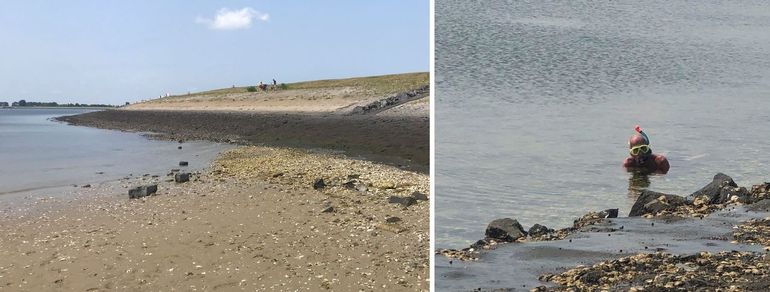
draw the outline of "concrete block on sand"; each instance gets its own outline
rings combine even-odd
[[[179,183],[183,183],[189,181],[190,177],[190,174],[188,173],[176,173],[174,179],[175,182]]]
[[[134,199],[143,197],[151,195],[157,192],[157,184],[152,184],[154,185],[149,185],[141,186],[134,188],[130,189],[128,195],[129,195],[129,199]]]

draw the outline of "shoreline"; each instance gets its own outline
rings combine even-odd
[[[751,290],[770,285],[770,272],[765,268],[770,247],[770,183],[754,185],[751,190],[737,186],[730,176],[718,173],[711,183],[686,197],[649,191],[642,192],[627,217],[619,217],[617,208],[589,213],[574,221],[573,226],[556,230],[537,224],[527,230],[515,220],[509,218],[494,220],[487,226],[485,238],[464,249],[439,249],[435,250],[437,289],[493,291],[500,289],[540,291],[607,290],[674,289],[725,288],[733,286]],[[721,273],[728,261],[734,274],[730,281],[709,275]],[[682,270],[681,265],[686,265],[688,269]],[[678,268],[670,268],[673,262]]]
[[[244,112],[229,111],[225,112],[192,110],[169,111],[159,110],[105,110],[77,115],[60,117],[56,120],[75,125],[134,132],[148,132],[159,133],[158,138],[174,140],[203,140],[250,145],[260,145],[308,149],[317,148],[341,151],[352,157],[360,156],[366,159],[397,166],[404,169],[427,173],[429,168],[429,117],[420,115],[389,115],[385,114],[365,115],[346,115],[330,113]]]
[[[0,231],[8,235],[0,240],[0,288],[29,290],[150,289],[167,289],[173,287],[210,290],[226,289],[378,290],[427,291],[429,286],[429,203],[412,199],[409,204],[389,203],[391,197],[406,198],[416,194],[428,194],[429,184],[427,175],[367,161],[355,160],[334,153],[283,148],[248,146],[230,150],[224,153],[205,171],[193,173],[190,182],[175,183],[166,175],[135,177],[76,189],[74,196],[26,199],[21,209],[1,209]],[[129,200],[126,192],[129,187],[158,183],[158,193],[153,196]],[[323,188],[316,184],[318,179],[324,179]]]
[[[7,107],[0,107],[0,109],[91,109],[98,110],[113,109],[117,109],[120,107],[64,107],[66,106],[58,107],[54,107],[36,106],[14,107],[11,106]]]
[[[428,87],[379,99],[365,98],[352,104],[344,97],[330,99],[331,104],[344,103],[350,106],[317,112],[211,111],[186,108],[179,110],[136,109],[178,103],[180,97],[134,105],[129,109],[112,109],[59,117],[53,120],[73,125],[140,133],[148,138],[180,141],[199,140],[241,145],[221,153],[206,170],[189,172],[189,182],[175,165],[164,171],[74,188],[55,196],[21,196],[16,205],[0,209],[0,231],[8,235],[0,239],[0,290],[164,290],[178,288],[184,290],[349,290],[428,291],[430,287],[430,245],[429,140]],[[300,100],[284,100],[290,91],[270,95],[277,100],[255,101],[271,105],[314,106],[313,100],[333,89],[308,89]],[[194,104],[226,102],[230,94]],[[130,190],[136,190],[158,190],[147,197]],[[205,93],[191,98],[210,98]],[[244,94],[247,103],[252,94]]]

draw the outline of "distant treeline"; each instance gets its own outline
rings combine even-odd
[[[33,101],[28,102],[24,100],[20,100],[12,103],[11,106],[16,107],[115,107],[114,105],[100,104],[86,104],[74,103],[60,104],[56,102],[31,102]],[[8,102],[0,102],[0,106],[8,106]]]

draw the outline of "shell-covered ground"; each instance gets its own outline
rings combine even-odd
[[[770,285],[770,257],[766,254],[742,252],[727,252],[715,253],[702,252],[697,254],[682,256],[663,253],[641,254],[598,263],[589,267],[578,267],[556,275],[551,274],[543,275],[540,280],[554,282],[561,286],[553,288],[538,287],[532,291],[694,291],[766,291]]]
[[[394,167],[346,158],[340,155],[278,148],[246,147],[227,152],[206,172],[193,174],[190,182],[176,183],[166,173],[152,174],[77,189],[71,196],[27,198],[17,207],[0,209],[0,287],[0,291],[94,291],[111,290],[134,291],[288,291],[425,291],[429,290],[429,210],[428,175],[409,172]],[[129,200],[126,189],[151,183],[158,183],[158,193],[153,196]],[[414,198],[406,204],[388,202],[391,196],[399,198]],[[323,177],[325,187],[315,183]]]

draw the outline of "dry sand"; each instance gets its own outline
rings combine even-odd
[[[428,193],[428,176],[366,161],[353,160],[337,155],[277,148],[246,147],[233,150],[221,156],[207,172],[193,175],[193,180],[186,183],[167,182],[165,176],[132,178],[79,190],[75,196],[51,198],[27,198],[21,205],[0,211],[0,230],[4,235],[0,240],[0,291],[91,291],[114,290],[145,291],[218,291],[246,290],[291,291],[297,290],[316,291],[329,289],[336,291],[402,291],[428,290],[429,240],[429,203],[423,200],[407,207],[387,202],[390,196],[410,196],[413,192]],[[151,182],[160,182],[158,195],[130,201],[127,197],[127,188]],[[312,183],[322,177],[328,186],[315,191]]]

